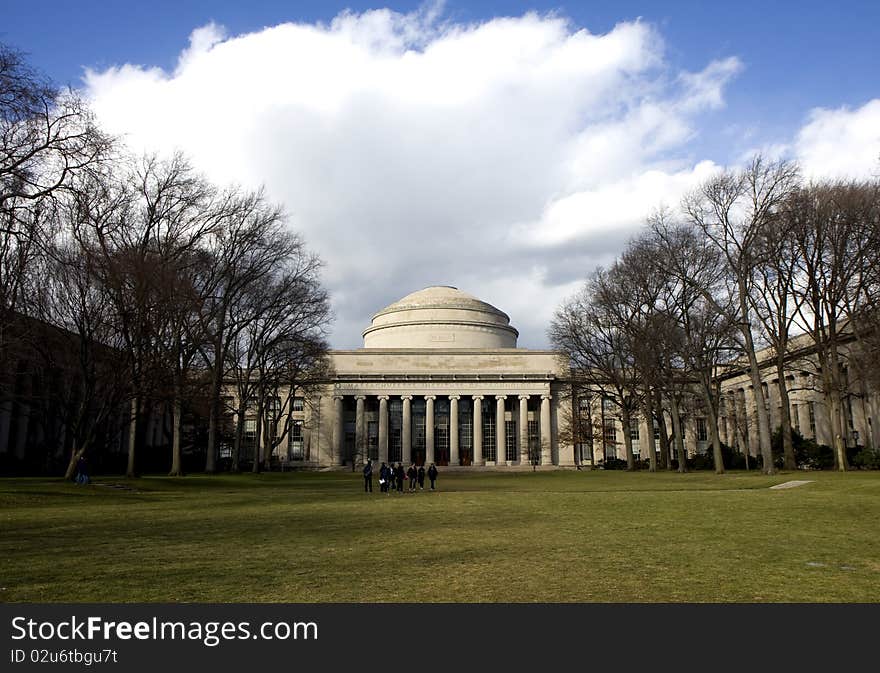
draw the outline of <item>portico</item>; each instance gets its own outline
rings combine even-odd
[[[369,385],[350,382],[339,383],[335,388],[332,425],[344,428],[347,419],[354,433],[336,432],[333,436],[332,456],[334,464],[342,464],[352,457],[368,458],[382,462],[414,462],[418,465],[467,466],[543,465],[551,464],[549,449],[553,444],[548,413],[542,425],[542,407],[549,407],[552,398],[546,381],[524,381],[519,385],[505,383],[503,387],[474,382],[449,382],[431,390],[425,381],[415,386],[382,381]]]
[[[443,286],[427,288],[403,298],[375,315],[364,333],[364,349],[331,352],[335,373],[316,405],[318,413],[313,415],[323,426],[312,433],[318,445],[313,453],[325,465],[340,465],[371,460],[462,467],[495,467],[573,465],[573,449],[554,433],[566,365],[556,352],[516,348],[517,332],[504,312],[457,289]]]

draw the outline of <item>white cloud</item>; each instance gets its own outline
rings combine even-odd
[[[880,99],[875,99],[854,110],[844,107],[836,109],[815,109],[810,114],[808,122],[797,135],[793,150],[801,165],[805,175],[814,178],[864,178],[880,174]]]
[[[294,225],[327,262],[326,278],[338,317],[332,342],[339,347],[356,347],[371,314],[412,290],[431,284],[452,284],[498,305],[521,331],[521,346],[544,347],[547,320],[558,303],[596,264],[614,254],[659,202],[677,203],[681,193],[716,167],[687,157],[687,144],[698,132],[699,115],[723,105],[724,86],[742,67],[735,58],[712,62],[697,73],[673,72],[665,61],[663,40],[648,23],[623,22],[604,35],[577,28],[559,16],[530,14],[465,25],[444,21],[436,5],[405,16],[386,10],[341,14],[328,25],[284,24],[232,37],[214,23],[195,30],[173,73],[127,65],[85,75],[86,90],[102,123],[138,148],[185,150],[213,180],[265,186],[272,198],[284,203]]]

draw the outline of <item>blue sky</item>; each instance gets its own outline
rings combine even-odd
[[[675,2],[634,2],[627,0],[561,3],[545,2],[460,2],[446,1],[444,14],[451,20],[469,22],[500,16],[518,16],[528,11],[555,12],[594,33],[609,31],[617,22],[640,18],[657,26],[666,41],[670,63],[694,70],[707,60],[737,55],[743,62],[744,74],[727,90],[726,109],[715,121],[716,131],[726,124],[755,127],[755,132],[768,138],[802,122],[807,111],[814,107],[857,106],[880,94],[880,1],[834,2],[811,0],[780,2],[741,0],[734,2],[679,1]],[[153,0],[149,2],[50,1],[42,3],[8,2],[3,10],[0,38],[30,53],[32,62],[60,83],[78,86],[84,67],[100,68],[128,62],[171,69],[193,28],[213,21],[224,26],[233,35],[288,21],[328,22],[341,11],[385,7],[404,13],[420,7],[421,2],[349,3],[269,1]]]
[[[559,4],[532,2],[361,3],[287,2],[4,2],[0,39],[27,52],[32,63],[60,83],[82,89],[107,127],[141,150],[184,149],[212,179],[266,187],[324,259],[337,317],[334,346],[355,347],[373,311],[428,283],[456,285],[505,309],[522,333],[522,346],[545,346],[544,328],[555,305],[594,267],[614,257],[658,200],[671,201],[707,174],[759,150],[800,160],[810,176],[865,175],[880,156],[880,2],[593,2]],[[263,29],[289,22],[298,26],[284,32]],[[415,65],[409,50],[430,50]],[[510,72],[503,59],[516,60],[522,70]],[[337,19],[348,8],[356,19]],[[473,75],[460,59],[477,64]],[[468,241],[464,253],[454,241]]]

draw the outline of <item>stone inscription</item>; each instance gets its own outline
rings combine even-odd
[[[526,388],[537,390],[546,390],[548,386],[537,386],[532,382],[459,382],[455,381],[445,382],[422,382],[418,381],[398,382],[365,382],[339,383],[335,384],[335,390],[342,391],[357,391],[369,389],[398,390],[424,389],[453,391],[458,390],[522,390]]]

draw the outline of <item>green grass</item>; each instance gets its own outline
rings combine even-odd
[[[586,472],[441,474],[438,492],[397,495],[363,494],[360,475],[348,473],[298,473],[182,478],[100,479],[88,488],[46,479],[0,479],[0,601],[73,602],[195,601],[200,602],[567,602],[742,601],[873,602],[880,600],[880,473],[799,473],[768,477],[754,473],[686,474]],[[814,479],[814,484],[773,492],[766,487],[792,479]],[[107,488],[118,483],[135,490]]]

